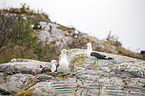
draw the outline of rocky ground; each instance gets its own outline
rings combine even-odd
[[[93,96],[94,95],[108,96],[112,95],[117,96],[115,95],[122,96],[144,96],[145,90],[145,61],[132,58],[124,56],[117,55],[106,53],[101,53],[103,54],[114,58],[114,60],[98,60],[99,67],[96,67],[96,63],[94,63],[95,59],[93,58],[88,58],[86,55],[86,50],[82,49],[68,49],[69,53],[67,55],[68,60],[70,65],[69,64],[69,68],[70,72],[69,73],[65,75],[65,79],[61,79],[62,75],[59,74],[55,72],[48,72],[42,73],[42,68],[40,68],[40,65],[44,67],[48,67],[49,68],[51,67],[49,62],[43,62],[34,60],[24,59],[14,59],[10,61],[12,62],[1,64],[0,67],[0,91],[1,95],[14,95],[18,96],[27,95],[33,95],[44,96],[49,95],[56,96],[72,96],[89,95]]]

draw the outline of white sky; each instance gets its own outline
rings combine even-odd
[[[20,7],[20,3],[25,3],[28,5],[30,5],[30,9],[41,10],[41,9],[48,14],[51,20],[66,26],[72,26],[81,31],[97,37],[97,38],[102,39],[106,38],[110,30],[112,31],[112,35],[115,35],[119,37],[119,41],[121,41],[124,47],[131,50],[138,52],[142,50],[145,50],[145,0],[0,0],[0,8]],[[136,50],[139,48],[140,50]]]

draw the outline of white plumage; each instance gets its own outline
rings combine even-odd
[[[67,74],[68,70],[68,67],[69,63],[68,63],[66,54],[69,52],[65,49],[62,49],[59,62],[59,67],[57,69],[58,72],[66,72]]]
[[[91,58],[93,57],[90,55],[92,51],[92,47],[91,43],[87,43],[87,55],[90,59]]]
[[[56,69],[56,60],[52,60],[51,63],[51,72],[54,72]]]

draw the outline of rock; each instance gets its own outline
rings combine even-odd
[[[15,95],[18,96],[23,96],[27,95],[32,96],[34,94],[37,96],[43,96],[54,95],[55,94],[53,86],[52,87],[50,82],[40,82],[34,85],[34,86],[30,88],[25,91],[20,92]],[[54,92],[54,93],[53,94],[53,92]]]
[[[46,31],[40,31],[40,35],[39,33],[38,38],[40,38],[41,41],[48,41],[48,38],[50,38],[50,33]]]
[[[0,72],[3,72],[7,74],[12,74],[10,75],[18,73],[31,74],[35,75],[36,74],[41,73],[42,69],[41,67],[40,69],[40,65],[42,65],[42,66],[50,68],[50,66],[51,66],[49,62],[43,62],[35,60],[25,59],[12,59],[11,62],[2,64],[0,64]]]
[[[53,77],[49,75],[41,74],[39,74],[36,78],[35,82],[40,82],[52,79]]]
[[[42,26],[48,25],[48,22],[43,22],[42,20],[39,24]]]
[[[47,67],[43,67],[41,72],[43,73],[47,72],[51,72],[51,69]]]
[[[11,95],[13,94],[9,91],[7,90],[9,89],[1,89],[0,87],[0,95]]]
[[[70,73],[68,74],[62,74],[54,72],[45,72],[42,74],[40,74],[42,69],[43,68],[45,67],[50,68],[50,63],[37,61],[38,60],[22,59],[14,59],[9,63],[7,63],[0,65],[0,70],[8,69],[5,73],[0,73],[0,92],[2,92],[2,95],[7,94],[19,96],[28,95],[35,95],[33,94],[40,96],[45,95],[43,96],[50,95],[129,95],[134,96],[138,95],[139,96],[144,95],[145,91],[145,86],[144,88],[145,82],[145,61],[132,58],[124,56],[117,55],[101,52],[101,54],[103,54],[107,56],[108,57],[112,57],[115,59],[113,60],[98,60],[99,67],[95,66],[97,62],[95,64],[96,59],[94,58],[88,58],[85,49],[69,49],[68,52],[67,57],[70,65],[69,66]],[[23,73],[14,73],[16,68]],[[37,71],[34,72],[35,74],[31,75],[33,72],[31,71],[38,70],[36,69],[40,69],[40,73]],[[22,68],[17,68],[19,63]],[[8,72],[14,74],[9,75]],[[67,79],[60,79],[61,77],[65,78]],[[42,68],[39,68],[41,64]],[[24,69],[24,64],[25,66],[25,72]],[[21,74],[24,73],[26,74]]]
[[[52,23],[47,24],[47,23],[40,22],[41,25],[45,26],[44,31],[40,31],[40,35],[39,33],[38,37],[41,41],[45,41],[47,44],[52,45],[50,44],[55,44],[56,49],[57,51],[61,51],[62,48],[66,48],[67,49],[69,44],[73,42],[73,38],[72,37],[64,36],[66,35],[65,32],[67,31],[62,31],[61,29],[57,29],[58,26],[60,26]],[[47,30],[50,30],[50,26],[54,26],[51,28],[51,34],[50,31]],[[69,36],[71,35],[70,33]]]
[[[6,81],[2,83],[0,87],[0,91],[2,92],[2,95],[10,95],[18,93],[20,91],[27,86],[31,85],[31,83],[33,83],[34,76],[29,74],[23,74],[19,73],[21,74],[8,75],[5,80]]]

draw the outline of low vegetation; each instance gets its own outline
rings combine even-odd
[[[118,41],[118,37],[113,35],[111,35],[111,31],[110,31],[106,39],[108,42],[109,40],[111,44],[115,46],[120,46],[121,48],[122,45],[120,41]]]
[[[9,62],[13,58],[23,58],[39,60],[45,61],[49,61],[52,59],[57,59],[58,57],[59,51],[58,53],[53,51],[55,50],[54,46],[46,44],[42,44],[46,42],[42,42],[38,39],[36,34],[39,33],[40,30],[37,31],[32,29],[32,24],[39,24],[39,20],[34,19],[30,18],[25,19],[21,16],[22,14],[31,15],[35,15],[40,16],[42,15],[46,17],[41,19],[48,19],[48,15],[47,15],[43,13],[35,13],[31,11],[30,10],[28,6],[28,8],[24,7],[27,5],[23,4],[22,6],[23,7],[19,9],[17,8],[10,8],[9,10],[5,9],[0,10],[0,22],[1,20],[0,29],[0,63]],[[15,15],[13,14],[8,14],[11,13],[15,13]],[[7,12],[9,13],[4,13]],[[21,15],[19,15],[20,13]],[[56,55],[57,53],[57,57]]]
[[[25,4],[27,3],[23,3],[22,5],[21,3],[21,8],[16,8],[4,9],[0,10],[0,12],[4,12],[13,13],[17,14],[30,16],[43,19],[50,20],[48,15],[44,12],[41,10],[40,12],[38,9],[37,13],[35,10],[30,10],[30,7]]]
[[[36,43],[38,39],[37,37],[32,35],[33,33],[33,29],[32,31],[31,24],[32,24],[31,20],[24,19],[20,16],[9,16],[9,14],[6,18],[4,15],[6,14],[2,13],[1,14],[0,16],[2,20],[1,29],[2,27],[0,34],[0,62],[7,62],[11,60],[9,59],[16,58],[31,58],[36,59],[36,54],[34,54],[33,50],[36,46]]]
[[[118,42],[118,37],[113,35],[111,35],[111,31],[110,31],[106,39],[107,41],[104,42],[107,44],[112,45],[117,47],[117,52],[118,50],[119,54],[126,56],[137,58],[139,58],[137,53],[135,53],[129,50],[126,50],[126,49],[122,47],[122,44],[119,40]]]

